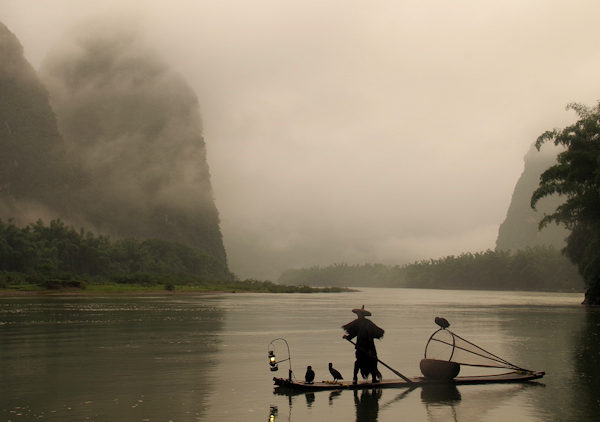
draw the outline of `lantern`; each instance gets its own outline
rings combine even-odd
[[[291,362],[291,358],[289,346],[286,340],[282,338],[276,338],[269,343],[268,348],[268,357],[270,368],[273,372],[278,370],[278,364],[283,362],[288,361],[289,366],[288,371],[288,376],[291,381],[293,375],[292,371]],[[286,359],[284,359],[277,361],[275,354],[275,342],[282,342],[286,345],[288,355]]]
[[[278,366],[274,352],[274,350],[269,350],[268,353],[268,357],[271,371],[278,371]]]

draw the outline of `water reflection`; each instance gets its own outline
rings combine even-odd
[[[358,392],[357,390],[353,390],[354,398],[354,402],[356,409],[356,422],[375,422],[378,420],[379,408],[379,400],[382,395],[381,389],[373,389],[371,390],[365,389]]]
[[[202,416],[210,390],[210,381],[213,376],[214,357],[219,347],[219,334],[224,314],[214,299],[206,303],[196,299],[181,301],[165,298],[101,298],[49,297],[25,299],[3,299],[0,303],[0,378],[3,382],[0,397],[0,419],[7,420],[20,413],[23,420],[34,420],[51,417],[63,420],[109,420],[178,419]]]
[[[382,391],[379,387],[378,389],[370,389],[347,391],[335,390],[328,393],[328,405],[332,406],[335,399],[339,398],[344,394],[352,394],[355,408],[355,418],[356,422],[374,422],[378,421],[379,409],[379,402],[382,396]],[[275,388],[273,394],[287,396],[290,413],[287,420],[291,420],[291,410],[293,406],[294,399],[300,396],[305,396],[307,410],[313,406],[317,395],[325,395],[327,392],[314,393],[316,392],[305,392],[284,388]],[[269,420],[276,420],[278,416],[279,410],[276,406],[270,406]],[[409,390],[405,390],[400,396],[404,397]]]
[[[465,422],[483,419],[485,415],[504,405],[519,393],[529,388],[535,388],[536,383],[528,383],[524,384],[479,386],[474,388],[473,386],[464,386],[461,391],[454,385],[431,386],[422,389],[421,398],[427,412],[428,422],[444,422],[448,421],[457,422]],[[507,413],[505,420],[511,419]]]
[[[414,390],[419,387],[414,386],[416,387],[411,387],[403,391],[394,398],[392,400],[388,401],[381,406],[380,410],[386,409],[386,408],[403,399]]]
[[[456,385],[452,384],[442,384],[438,385],[426,385],[421,388],[421,401],[427,405],[454,405],[461,401],[461,395]]]
[[[306,418],[302,408],[302,395],[306,404],[305,410],[309,412],[317,402],[323,403],[327,396],[327,406],[332,407],[334,402],[339,399],[340,403],[332,412],[342,421],[341,415],[349,416],[347,399],[351,398],[354,404],[354,421],[359,422],[375,422],[383,420],[388,414],[401,414],[405,412],[424,413],[423,418],[429,422],[468,422],[482,419],[499,408],[503,408],[507,419],[510,418],[511,399],[525,399],[524,392],[531,393],[543,384],[532,382],[521,384],[463,386],[459,388],[454,384],[423,386],[399,390],[389,389],[338,390],[329,392],[304,392],[288,389],[275,389],[274,394],[288,397],[289,413],[286,420],[290,421],[293,414],[302,419]],[[277,409],[270,408],[270,421],[279,418]],[[421,406],[415,407],[417,398],[420,397]],[[294,406],[300,404],[300,409]],[[292,407],[297,410],[292,413]],[[323,414],[322,409],[316,409]]]
[[[424,386],[421,390],[421,401],[424,403],[429,421],[447,421],[458,422],[456,407],[461,400],[461,395],[458,389],[455,385],[449,384],[447,385],[438,385]]]
[[[328,400],[330,406],[332,405],[334,400],[342,394],[342,391],[340,390],[336,391],[334,391],[330,392]]]
[[[575,370],[573,394],[574,396],[572,414],[575,420],[582,420],[596,421],[600,420],[600,397],[598,394],[600,387],[600,307],[586,308],[585,322],[581,330],[575,334]]]
[[[184,421],[262,421],[272,419],[279,421],[356,421],[363,413],[360,391],[356,405],[353,391],[314,392],[314,397],[301,393],[294,395],[273,395],[272,377],[265,359],[265,347],[274,337],[285,336],[290,342],[296,370],[314,362],[318,379],[326,378],[328,361],[333,361],[342,373],[352,372],[354,357],[347,343],[341,339],[339,325],[358,300],[356,293],[308,295],[234,294],[206,297],[142,298],[120,297],[85,299],[0,299],[0,420],[123,421],[163,420]],[[569,306],[571,295],[483,292],[421,291],[405,289],[368,289],[361,293],[359,303],[376,303],[378,321],[388,329],[385,342],[381,342],[380,355],[410,375],[416,375],[427,337],[431,334],[433,315],[444,315],[468,338],[473,338],[490,350],[522,366],[546,371],[545,388],[506,386],[459,386],[460,399],[452,391],[441,396],[420,390],[383,389],[377,404],[378,421],[434,422],[443,420],[467,422],[475,420],[545,422],[560,420],[600,420],[598,397],[600,330],[597,312],[586,317],[585,309],[579,306],[579,297]],[[315,364],[315,350],[324,358]],[[364,405],[373,409],[373,404],[365,397]],[[270,406],[279,409],[272,416]]]
[[[278,415],[278,407],[276,406],[270,406],[268,420],[268,422],[274,422],[276,419]]]
[[[510,317],[502,320],[502,327],[507,337],[514,340],[508,343],[515,360],[527,367],[533,367],[547,372],[543,379],[544,389],[531,389],[527,394],[528,400],[540,420],[549,421],[561,420],[588,421],[600,420],[600,403],[597,393],[600,388],[600,365],[600,309],[579,306],[562,308],[534,307],[512,307]]]
[[[315,393],[313,392],[309,392],[305,394],[305,395],[307,407],[311,407],[315,400]]]

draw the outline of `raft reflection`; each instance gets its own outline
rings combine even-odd
[[[485,415],[504,404],[518,394],[526,389],[541,385],[536,383],[526,383],[524,384],[480,386],[463,386],[460,392],[456,386],[452,385],[429,386],[422,389],[421,400],[425,406],[429,422],[466,421],[481,420]]]
[[[375,388],[347,391],[337,390],[328,392],[301,392],[288,389],[276,388],[274,394],[288,397],[289,412],[270,419],[292,420],[293,413],[302,420],[314,416],[314,412],[325,413],[324,406],[330,408],[335,404],[332,415],[339,420],[354,420],[358,422],[375,422],[388,419],[391,415],[411,414],[414,420],[425,420],[431,422],[466,422],[478,420],[504,406],[512,399],[523,400],[528,398],[528,394],[519,396],[519,394],[540,387],[539,383],[463,386],[458,387],[454,384],[422,386],[400,390]],[[354,405],[353,412],[351,405],[351,401]],[[300,407],[292,411],[298,404]]]

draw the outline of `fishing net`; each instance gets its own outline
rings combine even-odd
[[[453,362],[467,366],[498,368],[508,368],[514,370],[525,370],[469,341],[446,328],[441,328],[431,335],[425,349],[425,359],[433,359]]]

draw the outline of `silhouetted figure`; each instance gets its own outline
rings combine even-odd
[[[450,324],[445,318],[441,317],[435,317],[435,320],[434,318],[435,323],[443,329],[449,328]]]
[[[358,318],[341,327],[348,333],[342,338],[350,340],[356,337],[355,355],[356,359],[354,367],[353,382],[356,383],[359,370],[363,378],[367,378],[371,376],[374,383],[381,379],[381,374],[377,368],[377,354],[374,342],[374,338],[381,339],[385,331],[371,321],[364,317],[371,316],[370,312],[364,309],[364,304],[361,309],[353,309],[352,312],[356,314]]]
[[[328,366],[329,366],[329,371],[333,377],[334,381],[340,380],[344,379],[343,378],[340,372],[333,368],[331,361]]]
[[[307,366],[307,368],[305,376],[305,383],[310,384],[312,384],[314,380],[315,376],[315,372],[313,371],[311,366]]]

